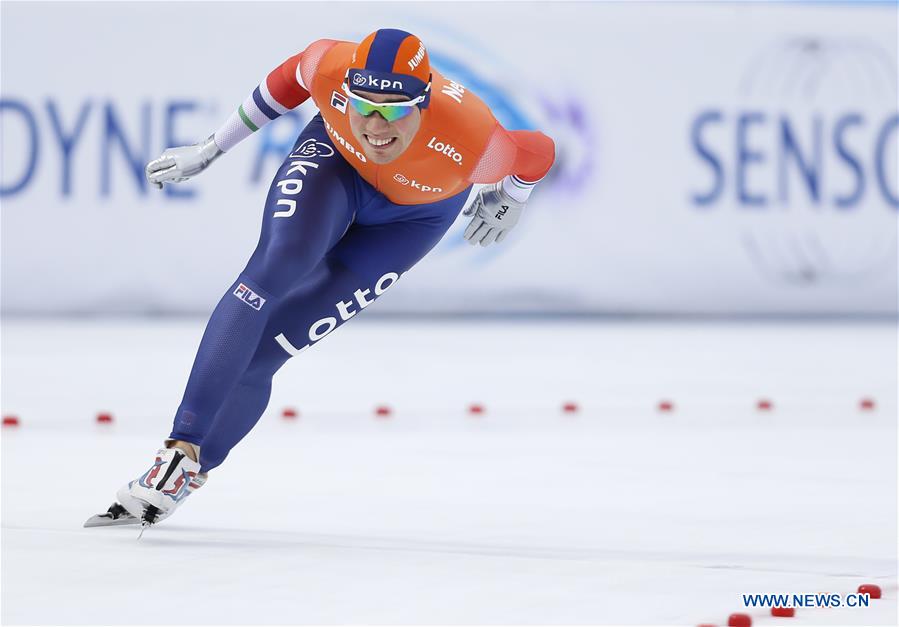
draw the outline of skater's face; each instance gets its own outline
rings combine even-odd
[[[421,111],[415,106],[404,108],[410,112],[406,116],[389,123],[379,112],[375,111],[365,117],[354,106],[348,107],[350,125],[354,136],[361,145],[366,157],[376,164],[386,164],[398,158],[407,148],[418,131],[421,121]],[[370,101],[377,103],[400,102],[408,99],[404,96],[358,91],[358,95]]]

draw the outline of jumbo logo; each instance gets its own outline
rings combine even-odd
[[[414,71],[424,58],[425,53],[425,49],[423,43],[420,43],[418,50],[416,53],[408,62],[409,69]]]
[[[358,289],[353,293],[353,297],[345,301],[340,299],[335,305],[337,315],[324,317],[312,323],[307,331],[308,343],[298,349],[281,333],[275,337],[276,342],[291,356],[296,356],[333,331],[340,323],[350,319],[360,311],[372,303],[377,297],[381,295],[399,279],[400,275],[394,272],[387,272],[378,279],[373,287],[374,298],[368,298],[372,293],[372,289]]]
[[[261,297],[248,287],[241,282],[232,294],[256,310],[261,310],[267,299]]]
[[[364,154],[347,141],[325,120],[325,126],[335,141],[346,149],[362,162],[366,162],[367,160]]]

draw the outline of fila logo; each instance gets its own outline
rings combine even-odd
[[[462,165],[463,157],[461,153],[457,152],[453,146],[447,143],[438,141],[435,135],[428,142],[427,147],[432,149],[452,159],[457,165]]]
[[[336,91],[332,91],[331,102],[331,106],[339,111],[345,115],[348,102],[348,99]]]
[[[411,181],[402,174],[396,173],[394,176],[394,180],[403,185],[410,186],[415,189],[425,192],[439,193],[443,191],[442,188],[425,185],[422,184],[413,179]]]
[[[495,218],[501,220],[503,217],[507,212],[509,208],[509,206],[505,205],[501,205],[501,209],[497,211],[496,215],[495,213]]]
[[[233,294],[248,305],[257,310],[261,310],[266,300],[257,294],[241,282],[233,293]]]

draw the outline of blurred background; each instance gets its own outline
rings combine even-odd
[[[316,108],[310,101],[248,139],[195,181],[159,193],[144,182],[143,166],[165,148],[205,139],[277,64],[320,37],[357,41],[381,23],[414,31],[427,42],[433,65],[484,99],[507,129],[540,129],[555,139],[559,158],[548,180],[541,184],[511,246],[472,251],[460,238],[463,221],[373,314],[414,313],[753,314],[895,316],[897,299],[897,75],[895,5],[872,3],[541,3],[261,4],[249,21],[242,3],[10,3],[4,6],[2,108],[3,314],[207,314],[246,260],[258,237],[262,203],[273,173]],[[510,36],[492,31],[498,21]]]
[[[189,622],[724,623],[743,592],[845,592],[874,581],[886,591],[878,610],[806,615],[814,624],[896,624],[897,218],[899,211],[897,8],[895,2],[495,2],[3,2],[0,128],[2,412],[11,421],[3,430],[3,622],[135,623],[141,598],[123,561],[165,568],[185,555],[204,568],[240,559],[252,578],[207,577],[178,616]],[[166,148],[207,138],[275,66],[319,38],[357,41],[378,27],[400,27],[422,37],[434,67],[483,99],[507,129],[539,129],[556,140],[557,163],[532,196],[522,221],[501,246],[468,246],[461,217],[439,245],[367,313],[279,371],[268,413],[196,502],[136,546],[130,533],[83,535],[82,520],[106,507],[119,484],[135,475],[166,433],[209,313],[255,247],[270,179],[316,108],[309,101],[247,139],[196,179],[160,192],[145,183],[143,165]],[[34,483],[53,481],[59,467],[96,480],[45,502]],[[87,575],[78,566],[87,555],[101,566]],[[248,593],[260,601],[250,612],[239,600]],[[378,405],[390,407],[390,420],[372,417]],[[256,483],[257,467],[279,481]],[[112,425],[93,424],[100,412],[113,416]],[[99,587],[116,593],[97,603]]]

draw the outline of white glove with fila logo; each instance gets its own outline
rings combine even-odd
[[[161,190],[164,183],[176,183],[185,181],[205,170],[209,165],[223,153],[218,147],[214,140],[214,136],[211,136],[204,142],[188,146],[169,148],[158,158],[148,163],[145,169],[145,174],[149,183]]]
[[[462,214],[466,216],[474,216],[464,233],[464,237],[472,245],[478,244],[486,246],[495,241],[499,242],[503,240],[511,229],[515,226],[526,203],[515,200],[503,189],[503,181],[482,188],[472,203]]]

